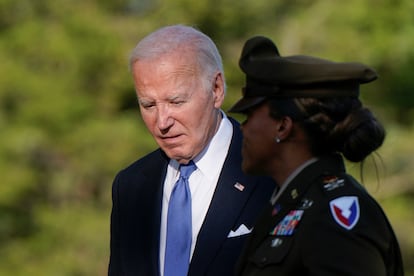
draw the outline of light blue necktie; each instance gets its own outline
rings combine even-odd
[[[191,195],[188,180],[190,176],[197,168],[195,164],[191,161],[186,165],[180,165],[180,176],[173,189],[169,202],[167,221],[166,249],[165,253],[164,276],[186,276],[188,271],[189,266],[192,237],[192,223],[191,200]]]

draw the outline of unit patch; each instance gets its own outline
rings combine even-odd
[[[355,196],[343,196],[330,201],[330,210],[333,217],[336,222],[345,229],[350,230],[356,225],[359,219],[360,213],[358,198]]]
[[[294,231],[302,217],[304,210],[291,210],[283,219],[283,220],[278,223],[275,227],[269,234],[274,236],[278,235],[279,236],[288,236],[292,235]]]

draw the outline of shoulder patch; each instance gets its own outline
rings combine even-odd
[[[336,222],[342,227],[350,231],[357,223],[360,215],[360,211],[358,197],[354,196],[343,196],[330,201],[330,210],[333,217]]]

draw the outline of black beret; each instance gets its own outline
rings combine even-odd
[[[234,106],[230,108],[229,112],[244,112],[249,108],[262,102],[267,98],[319,97],[328,97],[359,96],[359,84],[371,82],[377,78],[376,72],[371,68],[363,64],[354,62],[335,62],[315,57],[302,55],[287,56],[281,57],[275,44],[268,38],[261,36],[256,36],[246,41],[241,54],[239,62],[239,66],[246,76],[246,84],[243,90],[243,97]]]

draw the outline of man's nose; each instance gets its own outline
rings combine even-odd
[[[162,104],[158,106],[157,119],[157,124],[159,129],[161,130],[165,130],[171,127],[174,121],[174,120],[171,115],[172,115],[170,110],[169,109],[168,105],[164,104]]]

